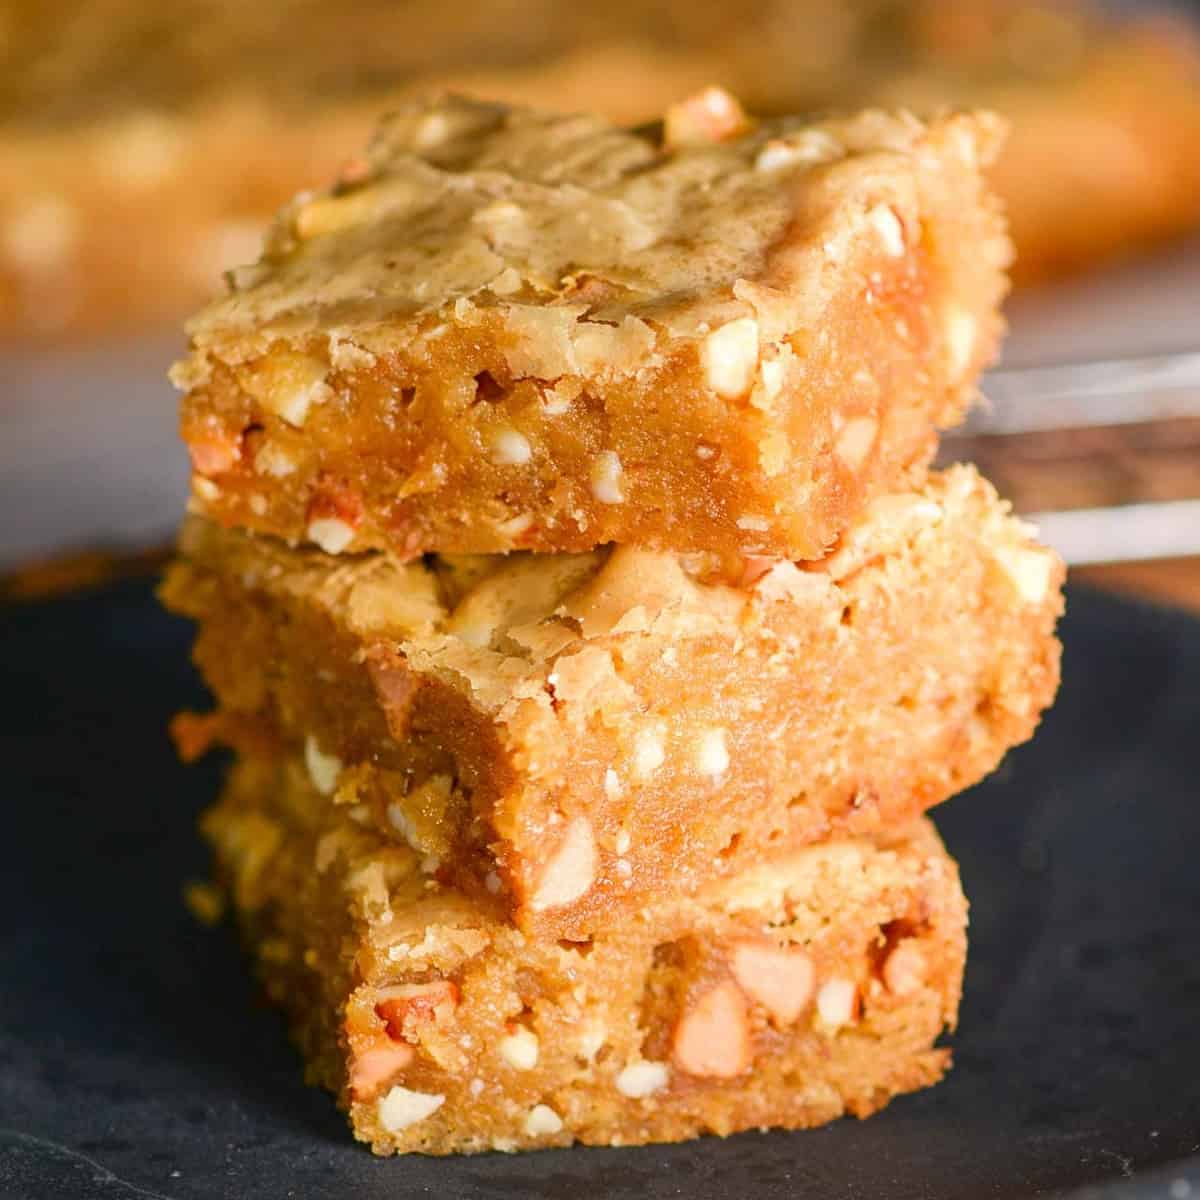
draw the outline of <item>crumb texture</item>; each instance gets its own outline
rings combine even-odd
[[[199,620],[196,658],[221,704],[213,717],[184,719],[178,733],[194,751],[216,737],[254,755],[302,755],[317,789],[424,856],[427,873],[450,872],[461,889],[496,899],[526,930],[542,936],[585,937],[658,897],[693,893],[782,849],[836,834],[871,832],[909,819],[992,771],[1007,748],[1029,737],[1057,687],[1062,567],[970,467],[934,475],[923,489],[878,499],[819,564],[748,558],[731,581],[718,560],[621,548],[587,554],[447,557],[408,565],[383,554],[337,560],[194,520],[163,592],[168,605]]]
[[[936,1040],[956,1019],[965,951],[966,908],[953,862],[924,821],[876,838],[838,839],[774,860],[687,899],[660,902],[585,942],[528,939],[499,919],[494,905],[474,901],[422,873],[414,851],[394,846],[318,794],[301,763],[261,760],[239,764],[205,826],[271,997],[288,1012],[312,1080],[334,1090],[348,1110],[355,1134],[378,1153],[512,1150],[584,1142],[617,1146],[774,1126],[794,1128],[821,1124],[847,1112],[866,1117],[896,1094],[935,1083],[949,1062]]]

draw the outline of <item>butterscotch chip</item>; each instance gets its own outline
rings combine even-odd
[[[356,1135],[379,1153],[516,1150],[569,1143],[630,1144],[773,1126],[808,1127],[847,1113],[866,1116],[896,1094],[936,1082],[949,1062],[936,1040],[956,1019],[965,950],[965,905],[954,864],[924,820],[876,838],[837,838],[778,856],[690,898],[666,898],[628,916],[584,944],[526,937],[507,923],[491,900],[474,899],[422,873],[417,854],[394,846],[316,792],[301,762],[245,760],[234,769],[222,799],[203,821],[225,884],[241,901],[239,912],[269,994],[285,1008],[308,1061],[308,1077],[338,1093]],[[739,950],[749,945],[808,962],[816,988],[848,980],[860,997],[851,1022],[835,1025],[814,1020],[811,998],[793,1021],[783,1022],[735,969]],[[921,981],[902,995],[879,983],[879,947],[898,929],[927,966]],[[405,1022],[402,1041],[386,1015],[388,997],[417,995],[438,984],[460,998],[438,1018]],[[312,869],[318,846],[336,847],[323,872]]]
[[[450,98],[404,106],[374,139],[367,177],[317,198],[300,198],[277,218],[258,269],[190,323],[191,353],[173,374],[184,391],[182,433],[216,492],[196,503],[219,522],[319,544],[331,553],[385,547],[404,559],[428,552],[583,551],[612,541],[668,550],[818,557],[862,504],[925,466],[934,448],[935,428],[958,420],[996,346],[1009,249],[998,207],[980,174],[1001,143],[1002,122],[985,112],[919,119],[877,110],[812,126],[794,118],[751,121],[715,88],[669,113],[665,133],[621,129],[604,120]],[[273,460],[211,453],[215,437],[236,443],[249,432],[267,445],[285,444],[292,469],[281,475]],[[362,520],[311,508],[334,478]],[[797,154],[763,161],[766,148],[795,146]],[[814,159],[813,142],[838,151]]]
[[[587,554],[438,558],[407,565],[386,554],[330,558],[193,520],[163,592],[169,606],[200,621],[195,656],[222,706],[213,733],[238,745],[282,743],[299,755],[311,738],[313,779],[338,802],[363,804],[367,819],[390,838],[437,857],[440,871],[466,891],[494,897],[527,932],[579,939],[664,894],[689,894],[781,847],[906,820],[992,771],[1007,748],[1029,737],[1057,687],[1062,568],[971,467],[934,475],[923,489],[873,501],[826,559],[808,565],[770,559],[727,584],[700,561],[626,546]]]

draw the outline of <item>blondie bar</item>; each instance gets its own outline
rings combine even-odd
[[[305,756],[316,787],[338,804],[360,806],[378,828],[420,850],[429,875],[495,900],[524,930],[542,936],[584,937],[664,895],[687,895],[786,846],[903,823],[990,772],[1008,748],[1030,736],[1057,686],[1062,569],[971,467],[934,475],[922,491],[878,498],[825,560],[800,568],[787,561],[750,559],[732,584],[705,574],[705,561],[624,547],[582,555],[447,558],[407,564],[382,554],[336,560],[192,519],[163,592],[167,605],[199,620],[196,659],[222,705],[216,716],[185,719],[178,728],[185,752],[196,753],[215,737],[252,754]]]
[[[500,907],[486,897],[469,898],[424,875],[412,850],[384,841],[351,810],[331,808],[300,764],[256,760],[237,765],[223,798],[203,822],[271,997],[287,1011],[311,1081],[332,1089],[348,1109],[355,1134],[379,1154],[523,1149],[572,1143],[633,1144],[756,1128],[812,1126],[848,1113],[866,1117],[895,1095],[936,1082],[949,1060],[935,1039],[955,1022],[965,953],[966,906],[953,862],[926,821],[874,839],[835,839],[754,867],[689,899],[663,899],[586,942],[529,940],[505,922]]]
[[[429,552],[582,551],[610,542],[677,551],[712,550],[809,558],[824,552],[862,503],[915,475],[933,454],[936,427],[958,420],[996,346],[1010,245],[981,173],[999,145],[1000,122],[987,114],[946,116],[928,123],[879,111],[813,124],[749,120],[728,94],[711,89],[675,107],[654,129],[622,130],[597,117],[557,115],[451,98],[407,107],[389,120],[357,170],[323,196],[300,200],[277,219],[261,262],[232,274],[233,291],[190,323],[191,353],[173,372],[183,390],[182,430],[194,466],[193,508],[219,522],[317,544],[328,553],[386,547],[403,559]]]

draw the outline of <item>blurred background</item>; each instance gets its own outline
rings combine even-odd
[[[724,84],[756,112],[845,110],[871,105],[996,107],[1012,121],[1012,135],[992,178],[1007,204],[1018,254],[1009,313],[1012,331],[1000,370],[984,386],[994,399],[945,450],[945,457],[973,457],[1066,554],[1101,582],[1199,604],[1200,538],[1200,9],[1184,5],[1006,0],[624,0],[570,4],[555,0],[258,0],[0,0],[0,570],[10,591],[34,594],[88,580],[168,544],[186,497],[186,458],[175,436],[175,402],[164,372],[183,347],[182,319],[221,288],[224,270],[254,259],[269,215],[295,192],[324,185],[362,148],[378,115],[407,94],[443,88],[567,109],[593,109],[635,124],[706,84]]]

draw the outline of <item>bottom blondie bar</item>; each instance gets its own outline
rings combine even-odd
[[[500,903],[464,895],[422,872],[417,852],[382,838],[353,808],[334,807],[315,790],[301,762],[241,762],[204,824],[272,998],[287,1010],[311,1080],[338,1092],[357,1137],[378,1153],[510,1150],[570,1144],[635,1144],[756,1128],[813,1126],[847,1113],[866,1117],[897,1095],[938,1081],[950,1057],[934,1041],[955,1022],[965,955],[966,906],[954,863],[924,819],[886,838],[828,840],[720,881],[694,897],[657,902],[588,941],[532,940],[504,921]]]

